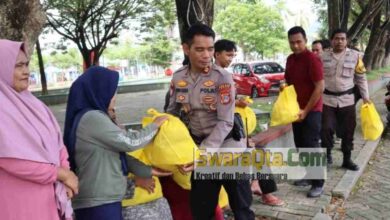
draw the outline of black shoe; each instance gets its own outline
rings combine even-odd
[[[344,161],[342,165],[343,168],[353,171],[357,171],[359,170],[359,166],[353,162],[351,161],[353,160],[346,160],[348,161]]]
[[[314,185],[307,194],[307,197],[311,198],[320,197],[323,193],[323,187],[316,187],[318,186],[314,187]]]
[[[305,179],[301,179],[301,180],[294,181],[294,185],[297,186],[307,186],[311,185],[311,182],[310,181]]]

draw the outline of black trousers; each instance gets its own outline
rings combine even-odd
[[[261,190],[263,195],[266,194],[272,193],[277,191],[277,187],[276,182],[272,179],[260,179],[262,180],[258,180],[259,186]]]
[[[191,184],[190,201],[192,214],[194,220],[210,220],[214,218],[215,214],[215,209],[217,205],[221,186],[224,186],[229,198],[229,204],[234,214],[235,220],[254,220],[255,216],[253,211],[250,208],[252,201],[252,194],[249,182],[248,180],[194,180],[192,175],[191,180]]]
[[[336,108],[325,105],[323,107],[322,129],[321,134],[321,144],[323,148],[326,148],[329,154],[334,145],[333,142],[333,135],[337,126],[339,130],[341,139],[342,139],[341,146],[343,153],[349,154],[353,149],[353,138],[356,125],[356,112],[355,105],[340,108]]]
[[[320,148],[319,141],[321,130],[321,112],[310,112],[302,122],[295,122],[292,124],[294,137],[294,141],[297,148]],[[316,179],[311,181],[313,186],[318,187],[322,187],[324,184],[324,179]]]

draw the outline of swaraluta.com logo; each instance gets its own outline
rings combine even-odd
[[[299,179],[326,179],[326,167],[327,163],[326,156],[326,152],[321,148],[301,148],[299,149],[293,148],[215,148],[200,148],[200,156],[195,162],[194,179],[243,179],[247,180],[254,179],[267,179],[272,178],[276,180]]]

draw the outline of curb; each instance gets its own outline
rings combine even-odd
[[[349,196],[356,183],[360,177],[363,173],[373,153],[377,147],[381,138],[377,138],[379,139],[375,141],[367,141],[363,148],[359,153],[359,154],[355,160],[355,163],[360,164],[362,165],[358,171],[347,171],[336,186],[332,191],[332,196],[336,197],[340,197],[346,200]]]

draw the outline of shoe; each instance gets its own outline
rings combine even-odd
[[[343,168],[353,171],[358,171],[360,169],[358,165],[353,162],[352,160],[347,160],[349,161],[344,161],[342,165]]]
[[[294,181],[293,185],[294,184],[296,186],[307,186],[311,185],[311,182],[310,181],[305,179],[301,179],[301,180]]]
[[[282,206],[286,203],[284,201],[275,196],[270,193],[266,194],[265,193],[262,197],[262,203],[266,205],[273,206]]]
[[[320,197],[323,193],[323,187],[315,187],[313,186],[307,194],[307,197],[312,198]]]
[[[349,151],[345,152],[344,151],[342,167],[349,170],[353,171],[357,171],[359,170],[359,166],[352,161],[351,158],[351,153],[350,151],[348,152]]]

